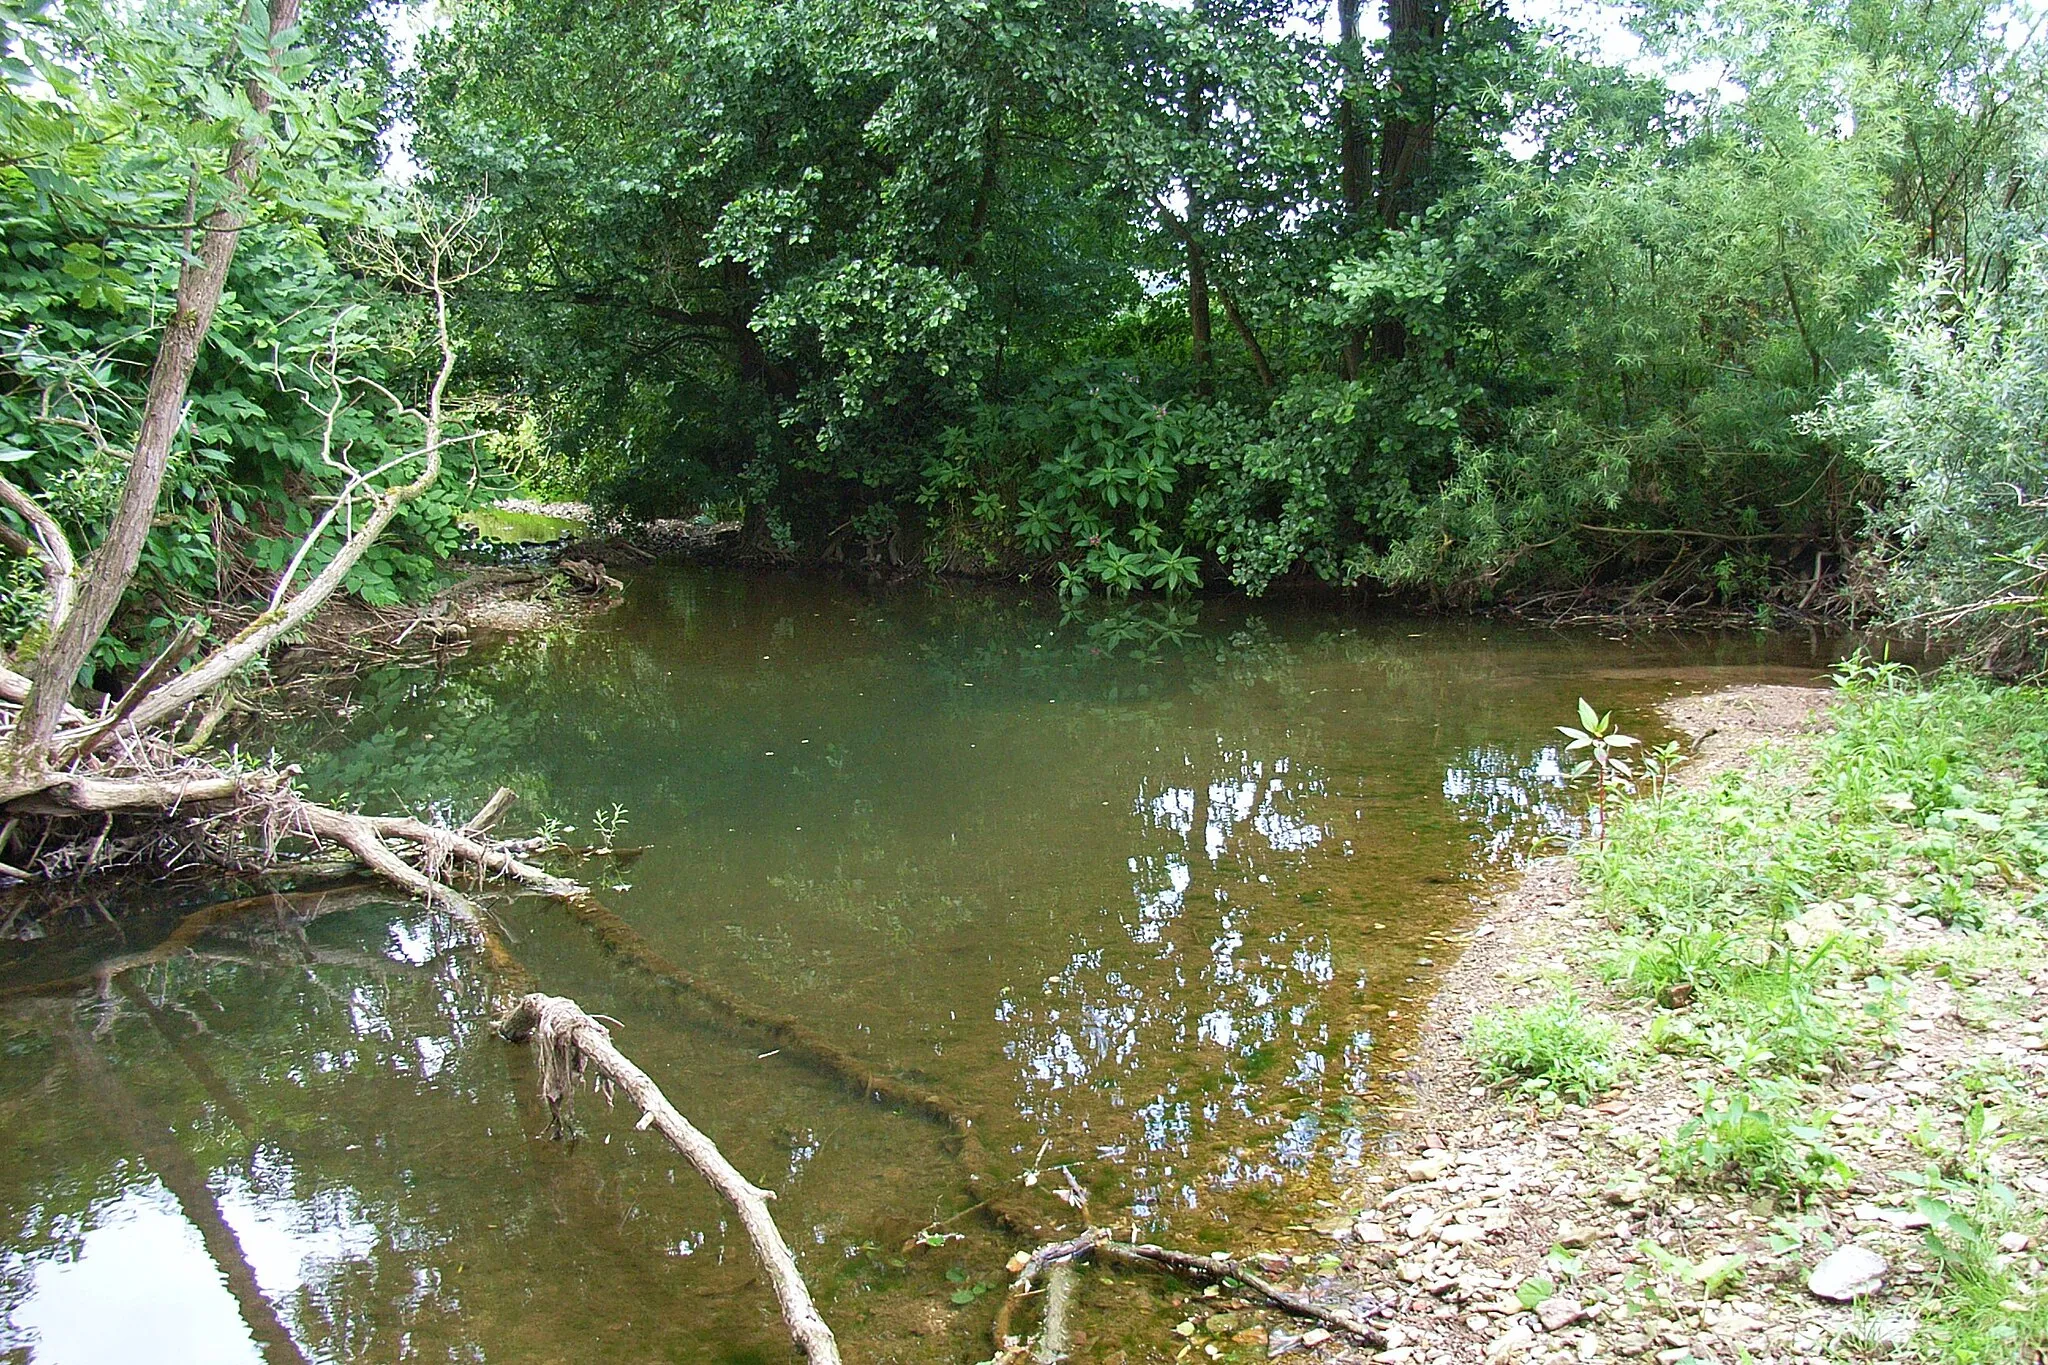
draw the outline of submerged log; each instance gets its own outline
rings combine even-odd
[[[696,976],[666,957],[617,914],[590,895],[555,901],[593,932],[607,952],[675,992],[711,1008],[717,1015],[769,1042],[793,1062],[801,1063],[870,1099],[898,1106],[947,1130],[956,1141],[956,1152],[975,1200],[1004,1228],[1018,1237],[1043,1238],[1061,1231],[1064,1219],[1044,1216],[1024,1195],[1016,1177],[998,1174],[980,1138],[980,1124],[971,1109],[959,1100],[934,1087],[881,1071],[832,1042],[797,1018],[760,1009],[719,984]]]
[[[558,1136],[563,1105],[569,1101],[576,1077],[595,1071],[595,1081],[622,1091],[643,1111],[638,1128],[654,1127],[735,1210],[769,1276],[790,1336],[812,1365],[839,1365],[840,1357],[833,1333],[817,1310],[790,1251],[766,1207],[774,1193],[748,1182],[711,1141],[674,1108],[651,1078],[614,1047],[608,1030],[569,999],[534,993],[522,997],[498,1024],[499,1034],[512,1041],[532,1040],[538,1050],[541,1093],[555,1116]]]

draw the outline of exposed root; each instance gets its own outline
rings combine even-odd
[[[556,1135],[577,1079],[586,1075],[609,1096],[612,1089],[622,1091],[643,1112],[638,1128],[654,1127],[713,1186],[739,1217],[772,1284],[790,1337],[813,1365],[839,1365],[840,1357],[832,1332],[815,1307],[793,1257],[766,1207],[774,1193],[749,1183],[710,1140],[675,1109],[652,1080],[613,1045],[608,1030],[569,999],[538,994],[524,995],[498,1025],[499,1032],[510,1041],[533,1040],[538,1054],[541,1093],[556,1118]]]
[[[152,861],[165,869],[193,861],[240,872],[277,866],[284,842],[296,839],[320,848],[336,844],[376,876],[478,927],[483,914],[457,882],[479,885],[493,877],[551,897],[583,895],[584,887],[523,860],[519,846],[491,838],[488,832],[516,797],[502,787],[473,819],[456,829],[405,816],[376,816],[344,811],[308,800],[291,785],[292,770],[233,768],[182,753],[165,731],[139,731],[126,721],[112,726],[87,719],[77,731],[89,741],[67,769],[28,779],[4,807],[9,818],[39,822],[41,836],[28,858],[8,862],[14,873],[52,879]],[[110,840],[116,817],[133,822],[133,834]],[[8,833],[19,844],[28,831],[18,826]],[[79,823],[82,816],[99,818],[97,829]]]

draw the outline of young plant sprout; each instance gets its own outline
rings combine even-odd
[[[1638,746],[1639,739],[1614,730],[1612,712],[1599,713],[1582,697],[1577,701],[1580,727],[1558,726],[1558,731],[1567,737],[1566,754],[1586,753],[1569,771],[1568,778],[1574,782],[1597,774],[1596,803],[1596,837],[1604,842],[1608,826],[1608,800],[1612,793],[1628,794],[1634,792],[1635,768],[1620,752]]]

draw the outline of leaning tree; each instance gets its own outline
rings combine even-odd
[[[319,426],[320,507],[253,619],[230,637],[202,645],[200,628],[188,625],[119,695],[83,709],[74,686],[130,595],[190,411],[192,382],[244,234],[259,213],[317,192],[318,170],[294,183],[287,163],[321,138],[322,97],[301,84],[310,59],[298,44],[299,0],[254,4],[234,32],[232,53],[248,68],[240,82],[192,98],[196,108],[146,111],[158,126],[184,116],[201,132],[177,152],[191,163],[179,221],[158,225],[181,235],[174,297],[153,336],[154,356],[132,430],[116,429],[102,406],[83,399],[62,366],[44,367],[33,420],[39,436],[80,441],[104,467],[120,470],[118,496],[97,542],[81,554],[43,497],[0,477],[0,500],[20,524],[0,519],[0,543],[39,564],[46,591],[42,614],[0,682],[0,858],[15,858],[16,835],[44,822],[43,848],[88,850],[86,856],[43,858],[36,872],[92,863],[119,820],[150,831],[145,839],[234,868],[273,864],[297,848],[338,845],[371,871],[465,917],[474,910],[456,883],[498,877],[555,895],[581,889],[530,864],[488,832],[511,798],[504,791],[463,827],[347,812],[308,800],[293,787],[290,769],[250,765],[204,746],[222,689],[327,604],[403,509],[436,484],[447,449],[468,438],[451,433],[445,403],[457,356],[449,325],[449,290],[490,263],[475,203],[447,212],[414,200],[405,219],[357,236],[361,265],[424,307],[433,365],[422,394],[411,397],[344,364],[340,342],[309,363],[295,390]],[[63,114],[66,92],[97,54],[37,48],[24,36],[11,60],[40,59],[8,95],[19,126],[55,145],[54,118],[26,105],[19,88],[34,83]],[[390,439],[371,462],[335,433],[344,415],[357,422],[366,407],[378,410]],[[49,170],[37,184],[56,196],[79,192],[77,179]],[[32,870],[0,862],[0,869],[25,878]]]

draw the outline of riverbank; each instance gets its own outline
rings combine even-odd
[[[2048,1066],[2039,1017],[2048,1010],[2048,955],[2036,909],[2042,869],[2043,702],[2037,693],[1952,682],[1922,691],[1901,673],[1865,671],[1842,691],[1746,686],[1672,704],[1666,717],[1696,743],[1666,792],[1632,802],[1603,845],[1540,863],[1488,905],[1461,960],[1443,979],[1410,1076],[1416,1119],[1409,1142],[1326,1229],[1384,1303],[1394,1362],[1903,1360],[2033,1360],[2048,1337],[2037,1236],[2048,1199]]]

